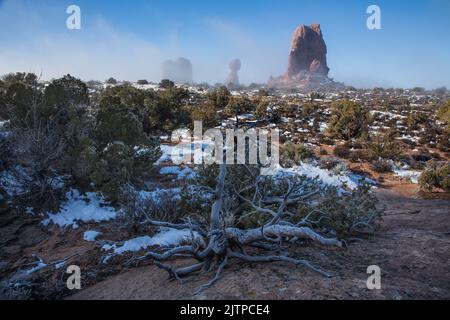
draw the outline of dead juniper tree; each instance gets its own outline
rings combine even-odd
[[[185,277],[194,273],[209,271],[215,267],[215,276],[206,284],[198,289],[202,291],[215,283],[231,259],[239,260],[251,263],[258,263],[280,261],[303,266],[328,277],[333,276],[306,260],[290,257],[281,245],[288,242],[297,245],[313,242],[323,246],[341,247],[346,243],[338,239],[339,235],[361,228],[372,228],[381,211],[377,207],[375,198],[367,188],[343,195],[321,184],[319,180],[293,174],[286,174],[275,176],[260,176],[258,167],[247,165],[230,165],[222,164],[205,167],[199,171],[198,188],[210,195],[209,216],[205,219],[190,217],[180,224],[157,221],[149,217],[143,222],[155,226],[191,230],[192,240],[189,245],[178,246],[162,252],[149,252],[142,256],[131,261],[138,261],[148,258],[154,259],[156,265],[169,273],[171,277],[182,281]],[[176,268],[163,262],[176,257],[190,257],[196,260],[195,264],[180,268]],[[252,255],[248,252],[250,248],[257,248],[273,253],[266,255]],[[215,182],[210,181],[213,176],[217,177]]]

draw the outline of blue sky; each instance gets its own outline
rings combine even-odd
[[[23,70],[41,73],[44,79],[71,73],[85,80],[112,77],[127,80],[147,79],[157,81],[161,78],[161,63],[166,59],[175,59],[182,56],[192,60],[195,81],[221,82],[226,78],[228,61],[236,57],[242,61],[241,78],[243,83],[264,82],[272,75],[277,77],[286,71],[291,36],[297,25],[317,22],[321,24],[328,50],[328,63],[331,69],[330,76],[339,81],[359,87],[386,86],[405,87],[420,86],[431,88],[442,86],[450,87],[450,0],[389,0],[385,1],[345,0],[341,1],[325,0],[240,0],[173,0],[169,1],[151,0],[116,1],[110,0],[0,0],[0,73]],[[382,30],[368,30],[366,26],[366,8],[372,4],[380,5],[382,15]],[[65,25],[67,17],[66,9],[71,3],[80,6],[82,15],[82,30],[68,30]]]

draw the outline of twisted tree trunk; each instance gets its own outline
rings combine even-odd
[[[213,265],[217,266],[215,276],[206,284],[199,288],[199,292],[211,286],[219,279],[221,274],[228,263],[229,259],[236,259],[252,263],[280,261],[304,266],[327,277],[332,275],[314,266],[308,261],[289,257],[285,252],[280,255],[256,256],[251,256],[245,253],[245,246],[271,250],[281,248],[276,244],[285,239],[306,239],[327,246],[342,247],[342,242],[336,239],[323,237],[309,227],[294,225],[282,219],[288,204],[310,197],[312,193],[308,193],[300,196],[291,197],[292,188],[291,184],[285,196],[266,200],[267,202],[280,204],[277,212],[272,210],[260,207],[261,202],[257,204],[253,201],[246,199],[237,192],[237,196],[257,211],[272,215],[273,219],[259,228],[249,229],[243,229],[232,227],[226,227],[222,220],[225,183],[227,175],[227,165],[221,163],[216,186],[214,193],[214,201],[211,208],[209,230],[204,233],[201,227],[191,222],[183,224],[170,224],[158,221],[146,221],[156,226],[168,226],[178,229],[190,228],[192,236],[192,244],[187,246],[181,246],[173,248],[162,253],[149,252],[144,256],[136,259],[152,258],[156,260],[155,264],[168,272],[170,276],[182,281],[184,277],[196,272],[209,271]],[[179,256],[189,256],[197,260],[196,264],[180,268],[176,268],[160,262]],[[198,234],[196,238],[193,233]],[[201,237],[200,242],[197,237]],[[237,247],[239,252],[235,251]]]

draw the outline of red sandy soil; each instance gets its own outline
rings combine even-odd
[[[327,279],[306,269],[283,263],[257,264],[249,264],[233,261],[216,284],[199,295],[195,295],[196,288],[208,281],[212,274],[208,274],[195,277],[182,284],[177,281],[169,281],[165,272],[152,265],[125,270],[73,295],[68,299],[256,299],[450,299],[450,200],[425,200],[406,197],[388,189],[377,189],[377,195],[386,208],[385,215],[376,234],[366,239],[354,240],[348,244],[348,249],[322,249],[316,246],[290,248],[291,255],[308,259],[325,269],[336,273],[333,278]],[[366,283],[367,277],[366,270],[369,265],[378,265],[382,270],[382,290],[367,290]],[[171,263],[182,265],[191,262],[179,260]]]
[[[37,298],[102,299],[322,299],[450,299],[450,205],[449,194],[438,193],[426,194],[419,192],[419,187],[386,174],[383,183],[375,192],[386,209],[378,231],[373,235],[358,239],[347,240],[348,248],[325,248],[315,245],[300,246],[292,245],[288,250],[291,256],[306,259],[325,270],[332,272],[336,275],[328,279],[302,267],[295,267],[285,263],[251,264],[233,260],[216,285],[195,296],[196,289],[210,280],[213,274],[205,274],[191,278],[185,284],[169,280],[166,272],[161,270],[148,261],[140,267],[126,267],[124,262],[131,257],[116,257],[107,264],[101,264],[100,257],[104,254],[97,245],[83,240],[83,232],[91,227],[86,225],[77,230],[62,230],[55,227],[50,229],[42,227],[39,223],[43,217],[32,218],[0,210],[0,280],[6,278],[33,260],[32,254],[38,254],[46,263],[73,256],[67,263],[80,265],[82,271],[82,290],[72,295],[65,287],[65,270],[46,269],[35,273],[33,277],[39,284]],[[125,229],[119,221],[112,221],[105,224],[92,226],[96,230],[102,231],[104,239],[115,240],[127,239],[140,234],[151,234],[152,230],[137,226]],[[382,270],[382,289],[370,291],[366,288],[367,268],[371,265],[378,265]],[[170,262],[179,265],[188,265],[190,261],[179,260]],[[380,179],[374,172],[372,178]],[[368,168],[359,168],[367,172]]]

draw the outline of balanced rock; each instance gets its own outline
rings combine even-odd
[[[226,85],[231,85],[229,84],[235,85],[239,85],[239,79],[238,72],[241,68],[241,63],[239,59],[235,59],[231,61],[230,62],[229,64],[230,72],[225,82]]]

